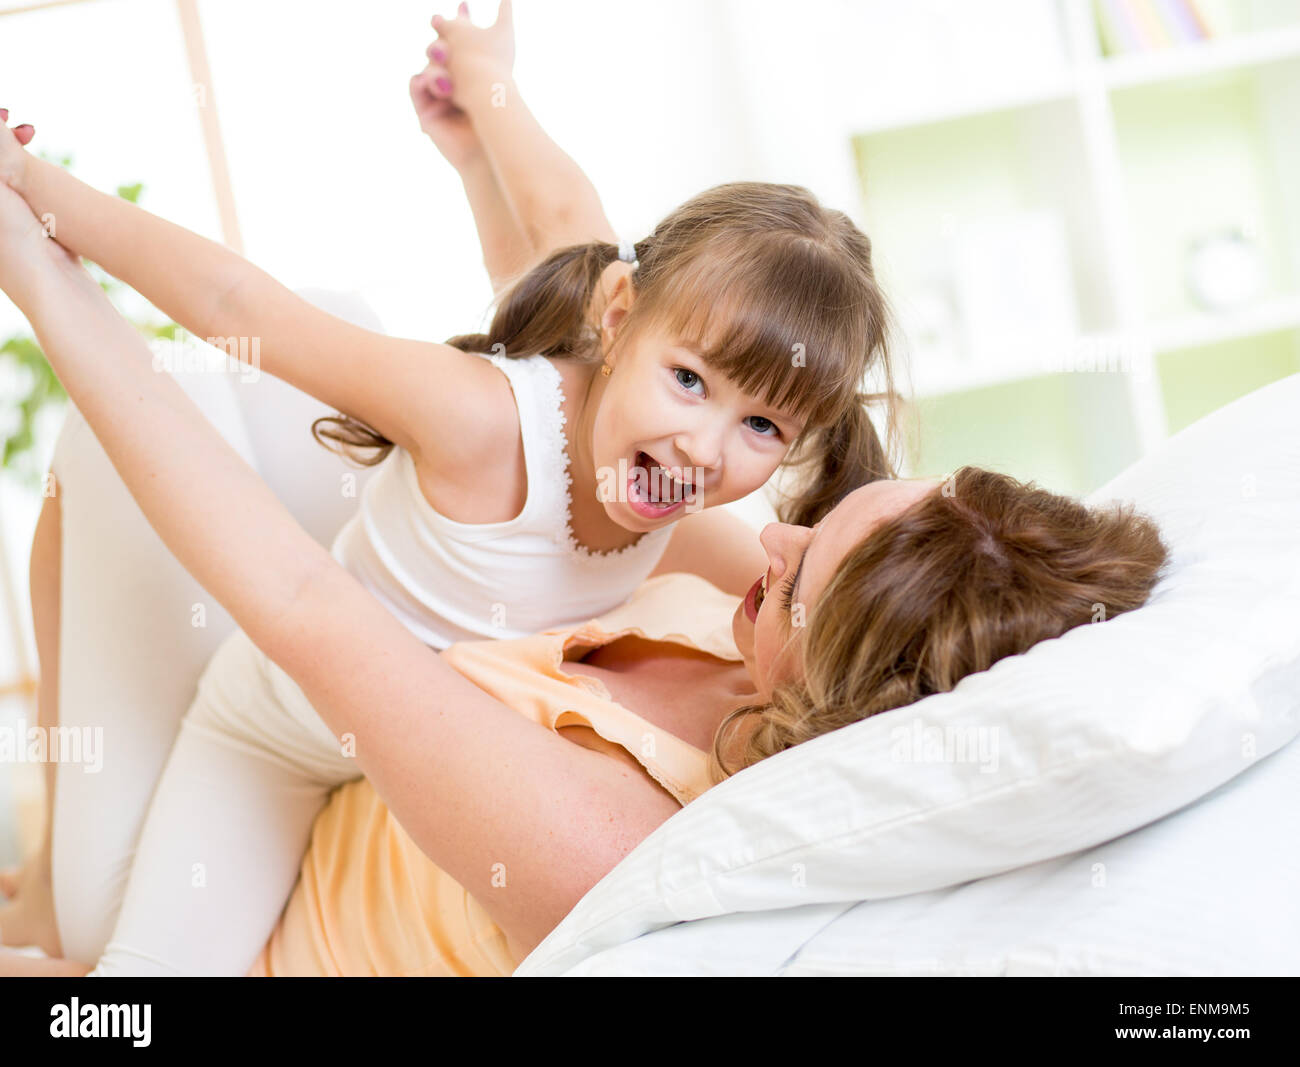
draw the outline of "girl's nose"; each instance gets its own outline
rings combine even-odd
[[[698,431],[678,435],[673,443],[688,459],[689,465],[708,469],[721,467],[723,447],[723,434],[719,429],[712,427],[701,427]]]

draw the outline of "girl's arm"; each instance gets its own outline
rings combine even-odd
[[[523,101],[513,80],[496,80],[491,70],[481,70],[467,76],[468,106],[487,148],[499,179],[534,249],[542,256],[569,245],[594,241],[617,242],[618,236],[607,217],[593,184],[579,165],[549,137]],[[493,106],[493,92],[499,92],[505,106]]]
[[[489,158],[485,154],[468,161],[458,170],[474,220],[483,255],[483,259],[494,293],[498,293],[542,258],[537,255],[522,226],[515,217],[511,206],[496,176]]]
[[[362,328],[320,310],[229,249],[122,200],[89,187],[58,166],[26,154],[8,129],[0,130],[0,166],[9,168],[9,181],[66,249],[95,262],[142,294],[196,338],[246,356],[252,363],[340,411],[358,418],[440,472],[460,470],[509,436],[514,407],[490,364],[447,345],[396,338]]]
[[[674,572],[688,572],[701,576],[723,591],[738,596],[744,596],[756,580],[768,570],[768,560],[754,528],[722,507],[714,507],[683,518],[675,526],[667,548],[651,576]]]
[[[528,268],[537,258],[500,185],[484,147],[467,115],[457,107],[439,84],[447,85],[447,71],[436,58],[441,53],[437,45],[430,45],[430,62],[424,70],[411,78],[409,86],[411,99],[421,128],[460,176],[475,223],[483,255],[483,261],[495,293]]]
[[[419,847],[481,902],[518,952],[529,952],[620,858],[677,809],[676,801],[635,771],[543,730],[458,675],[427,649],[301,528],[252,469],[225,442],[168,374],[153,372],[150,352],[75,259],[47,238],[29,211],[23,236],[14,227],[16,195],[0,184],[0,283],[32,323],[39,342],[142,511],[178,560],[217,598],[256,644],[295,680],[332,731],[355,738],[358,765]]]
[[[448,20],[436,15],[432,22],[446,48],[446,67],[450,76],[452,101],[468,114],[488,154],[505,195],[539,259],[564,246],[598,240],[613,242],[619,239],[606,216],[597,191],[582,169],[548,136],[523,101],[512,77],[514,51],[511,0],[501,0],[496,23],[489,27],[474,27],[462,5],[460,18]]]

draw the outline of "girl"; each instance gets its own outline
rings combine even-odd
[[[693,569],[737,594],[760,569],[752,536],[719,538],[724,525],[692,515],[664,553],[665,528],[695,503],[725,503],[760,487],[796,442],[817,465],[806,491],[786,508],[795,522],[814,523],[851,486],[889,471],[856,389],[873,361],[884,362],[884,305],[871,276],[870,245],[841,214],[824,212],[803,189],[749,184],[715,189],[673,213],[638,250],[640,264],[615,263],[612,242],[565,248],[523,277],[505,298],[488,333],[443,346],[396,340],[358,329],[315,310],[228,251],[79,184],[57,168],[30,159],[9,139],[0,155],[5,178],[40,212],[56,216],[60,241],[117,273],[197,335],[256,337],[266,368],[348,412],[320,434],[350,449],[368,444],[392,453],[366,494],[360,513],[335,541],[334,554],[424,643],[437,648],[466,637],[514,636],[590,618],[622,601],[651,570]],[[479,65],[463,63],[460,91],[501,184],[471,199],[482,235],[505,198],[526,206],[546,202],[527,182],[518,156],[547,141],[518,100],[508,109],[475,108],[504,75],[485,44]],[[612,235],[592,190],[585,206],[525,227],[540,242],[560,242],[584,231]],[[229,682],[239,672],[285,691],[294,684],[254,649],[219,660]],[[220,788],[205,797],[189,791],[194,824],[219,826]],[[120,250],[170,248],[187,271],[167,274],[148,259]],[[466,21],[455,49],[463,57],[501,28],[472,32]],[[333,785],[357,774],[350,757],[328,771]],[[553,167],[553,187],[573,187],[571,162]]]
[[[518,636],[592,617],[622,602],[655,568],[696,571],[728,591],[743,592],[758,562],[758,549],[712,551],[721,522],[699,522],[669,551],[673,525],[690,512],[737,500],[762,487],[786,458],[800,454],[814,470],[785,512],[793,521],[814,522],[850,488],[891,472],[859,392],[868,372],[887,371],[885,303],[873,276],[870,243],[841,212],[824,210],[805,189],[740,182],[711,189],[669,214],[634,251],[590,236],[611,233],[593,192],[579,209],[557,196],[554,216],[573,222],[533,224],[553,253],[505,291],[487,333],[452,337],[446,345],[399,339],[361,329],[318,310],[230,251],[75,180],[58,166],[29,157],[9,136],[0,168],[37,214],[55,218],[59,243],[123,279],[195,336],[258,352],[262,368],[343,412],[316,425],[317,435],[355,458],[382,465],[332,552],[431,648],[470,638]],[[548,141],[515,93],[498,42],[509,29],[507,3],[494,34],[471,35],[468,20],[439,21],[457,61],[454,101],[471,120],[505,189],[526,208],[572,180],[572,164],[555,163],[541,191],[518,163]],[[503,91],[511,106],[492,106]]]

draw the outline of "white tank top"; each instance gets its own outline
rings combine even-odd
[[[377,596],[408,629],[428,645],[440,649],[460,640],[525,637],[547,629],[584,623],[624,603],[657,565],[672,533],[671,526],[647,533],[626,548],[606,553],[589,551],[574,540],[570,522],[570,478],[561,375],[544,356],[521,358],[484,356],[507,376],[518,408],[528,487],[526,501],[519,515],[505,522],[467,524],[448,519],[434,509],[421,492],[411,454],[396,446],[365,485],[358,513],[339,531],[331,555]]]

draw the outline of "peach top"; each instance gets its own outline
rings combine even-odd
[[[420,852],[364,778],[339,787],[316,820],[297,883],[280,921],[249,975],[367,976],[372,975],[507,976],[523,961],[512,958],[505,936],[474,897]],[[597,749],[622,747],[683,806],[709,788],[706,753],[618,704],[596,678],[563,672],[560,666],[627,635],[683,645],[727,661],[740,661],[730,628],[737,600],[694,575],[672,574],[649,580],[622,606],[590,622],[513,640],[461,642],[441,653],[449,664],[485,691],[547,729],[585,725],[598,736]]]

